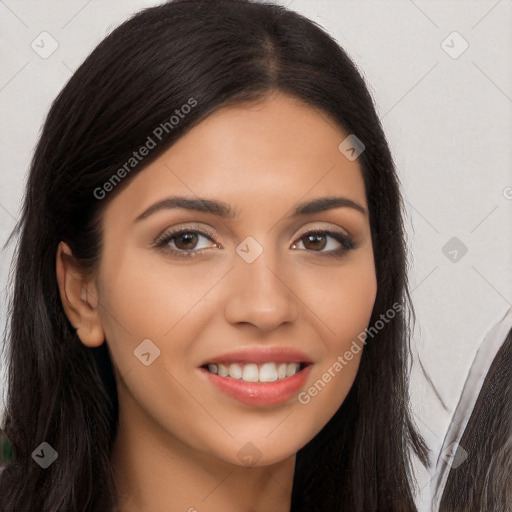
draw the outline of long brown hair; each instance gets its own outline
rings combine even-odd
[[[512,328],[497,354],[486,377],[459,445],[467,452],[467,459],[457,468],[452,467],[445,485],[440,505],[439,512],[512,512]]]

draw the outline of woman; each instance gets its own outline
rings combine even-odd
[[[392,157],[365,83],[344,51],[318,25],[278,5],[236,0],[180,0],[142,11],[113,31],[80,66],[51,107],[31,167],[19,235],[9,340],[9,383],[4,428],[16,451],[16,460],[0,477],[0,510],[138,510],[413,511],[409,447],[426,463],[426,447],[414,427],[408,409],[407,354],[410,326],[402,204]]]

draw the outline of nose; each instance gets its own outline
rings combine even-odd
[[[284,323],[292,323],[297,320],[299,311],[298,299],[291,288],[291,280],[288,273],[281,272],[276,265],[267,255],[267,250],[263,252],[253,263],[248,263],[239,258],[230,276],[228,297],[225,308],[225,318],[230,324],[248,323],[253,325],[262,331],[267,332],[272,331]]]

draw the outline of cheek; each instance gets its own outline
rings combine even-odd
[[[104,308],[103,320],[106,330],[111,332],[112,342],[116,338],[139,340],[146,338],[162,339],[188,314],[201,303],[208,291],[219,279],[220,274],[216,271],[191,270],[191,268],[175,268],[163,260],[155,264],[152,259],[142,255],[138,256],[135,250],[133,254],[114,264],[105,267],[102,280],[103,284],[101,297]]]
[[[321,328],[329,350],[343,350],[345,345],[358,336],[367,326],[372,313],[377,291],[377,285],[372,252],[368,252],[353,255],[351,260],[340,266],[335,266],[297,282],[297,287],[294,291],[308,307],[304,309],[305,314],[310,315],[310,322],[314,322]]]
[[[364,257],[360,255],[347,265],[336,269],[332,274],[326,275],[320,286],[311,287],[308,296],[308,304],[314,305],[311,312],[317,317],[316,325],[320,326],[323,332],[324,356],[311,376],[304,391],[297,399],[312,417],[319,418],[315,425],[317,429],[330,419],[343,402],[353,383],[357,373],[364,345],[364,334],[370,320],[377,292],[377,285],[372,252],[368,252]]]
[[[195,395],[188,364],[191,340],[199,336],[204,325],[197,317],[203,315],[201,300],[220,278],[213,273],[192,271],[192,266],[186,271],[174,268],[163,260],[157,265],[148,265],[149,257],[140,258],[134,253],[104,266],[102,276],[101,299],[102,305],[102,321],[114,365],[118,375],[118,391],[127,415],[141,414],[145,416],[144,422],[151,418],[181,439],[187,439],[199,447],[209,438],[200,428],[190,428],[200,420],[219,436],[223,431],[215,432],[215,424],[202,403],[191,398],[191,393]],[[144,360],[146,352],[149,356]]]
[[[132,392],[142,391],[147,387],[155,390],[162,389],[175,390],[177,399],[182,391],[170,375],[176,375],[180,382],[187,379],[184,362],[189,363],[198,354],[193,341],[200,338],[209,321],[218,316],[221,307],[218,303],[210,304],[212,294],[217,292],[216,285],[220,284],[229,267],[197,265],[179,267],[163,258],[156,260],[137,250],[104,265],[102,277],[102,323],[114,364],[120,376],[131,375]],[[146,368],[137,355],[148,353],[144,347],[149,348],[151,362],[157,356]],[[151,379],[137,384],[139,375],[152,375]]]

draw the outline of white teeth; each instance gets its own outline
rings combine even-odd
[[[228,366],[220,363],[208,365],[208,370],[212,373],[216,374],[222,377],[229,377],[243,380],[247,382],[271,382],[293,376],[300,370],[300,363],[278,363],[269,362],[259,365],[252,363],[241,364],[237,363],[232,363]]]
[[[233,378],[240,379],[242,378],[242,369],[239,364],[233,363],[229,366],[229,376]]]
[[[228,368],[224,365],[223,364],[219,364],[217,365],[218,369],[217,374],[222,377],[227,377],[229,374]]]
[[[258,366],[255,364],[247,364],[243,366],[242,380],[249,382],[257,382],[259,379],[259,373]]]
[[[299,371],[300,365],[299,363],[288,363],[287,365],[286,372],[286,376],[288,377],[292,376]]]
[[[271,382],[276,381],[278,377],[277,374],[276,365],[273,363],[266,363],[261,366],[259,373],[259,380],[262,382]]]

